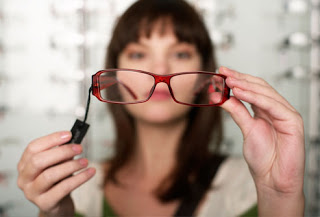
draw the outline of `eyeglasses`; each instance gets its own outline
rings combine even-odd
[[[201,71],[193,72],[183,72],[166,75],[158,75],[148,72],[130,69],[109,69],[99,71],[94,75],[92,77],[92,85],[89,89],[89,91],[85,115],[83,122],[77,119],[71,130],[73,136],[69,142],[70,143],[76,143],[80,144],[87,131],[89,126],[86,122],[89,110],[91,92],[101,101],[109,103],[124,104],[132,104],[145,102],[153,98],[158,101],[167,100],[170,96],[176,102],[182,104],[192,106],[217,106],[222,104],[230,97],[230,90],[226,84],[226,76],[217,73]],[[162,87],[156,89],[156,85],[163,82],[166,83],[168,87],[165,91]]]
[[[92,92],[100,101],[109,103],[122,104],[129,104],[144,103],[151,99],[159,101],[171,98],[177,103],[178,103],[190,106],[217,106],[223,104],[228,98],[229,100],[230,90],[225,83],[226,76],[217,73],[201,71],[191,72],[183,72],[166,75],[159,75],[144,71],[129,69],[109,69],[99,71],[92,76]],[[168,88],[156,87],[161,81],[167,84]]]

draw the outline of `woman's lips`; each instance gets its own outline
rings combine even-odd
[[[158,101],[167,100],[171,98],[171,95],[169,91],[167,90],[154,90],[154,91],[150,99],[151,100],[156,100]]]

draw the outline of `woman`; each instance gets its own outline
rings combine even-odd
[[[186,215],[213,216],[241,216],[257,204],[259,216],[302,216],[304,209],[303,179],[304,171],[304,136],[302,119],[295,109],[264,80],[220,66],[219,73],[227,76],[226,83],[233,91],[234,96],[220,106],[230,114],[243,133],[243,150],[245,161],[220,155],[218,151],[222,133],[220,107],[190,107],[175,103],[169,96],[168,89],[162,82],[157,85],[154,94],[148,102],[131,105],[123,105],[109,104],[116,126],[117,138],[115,142],[115,155],[106,163],[85,170],[73,176],[70,175],[88,166],[87,159],[68,160],[82,152],[81,146],[74,144],[59,146],[70,140],[70,132],[58,132],[32,141],[26,149],[18,165],[19,174],[18,183],[27,198],[39,207],[41,216],[75,216],[75,208],[78,213],[90,216],[101,216],[103,200],[106,215],[133,216],[146,216],[157,215],[161,216]],[[210,39],[202,21],[193,8],[181,0],[140,0],[131,6],[118,21],[108,48],[106,68],[125,68],[142,70],[161,75],[187,71],[213,71],[217,68]],[[241,101],[250,103],[254,112],[253,118]],[[214,152],[210,152],[209,143],[212,143]],[[70,193],[77,189],[71,198]]]

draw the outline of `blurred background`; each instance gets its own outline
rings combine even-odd
[[[122,12],[134,1],[132,0],[0,0],[0,217],[8,216],[16,217],[37,216],[37,208],[25,199],[22,192],[16,186],[17,173],[16,168],[18,160],[28,143],[35,138],[57,131],[71,129],[76,118],[82,119],[85,112],[85,105],[92,74],[103,68],[105,52],[114,23]],[[306,216],[320,216],[320,116],[320,0],[270,0],[266,1],[248,0],[237,1],[233,0],[188,0],[203,15],[215,45],[219,65],[230,67],[239,71],[264,78],[278,90],[302,115],[305,122],[307,156],[305,181],[306,205]],[[113,126],[106,105],[92,97],[88,122],[91,126],[83,144],[85,151],[85,156],[94,161],[100,161],[112,154]],[[236,155],[242,155],[242,139],[241,132],[226,113],[225,118],[225,128],[224,151]]]

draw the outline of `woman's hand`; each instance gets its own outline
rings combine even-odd
[[[73,157],[81,153],[83,148],[80,145],[72,144],[63,145],[71,139],[71,133],[67,131],[52,134],[35,140],[30,143],[25,150],[18,164],[18,170],[19,174],[17,182],[18,186],[24,193],[26,198],[38,206],[41,212],[42,216],[74,216],[74,208],[70,193],[71,192],[82,184],[90,179],[95,174],[95,169],[91,168],[84,170],[76,175],[72,176],[73,173],[87,167],[88,163],[87,159],[83,159],[73,160]]]
[[[303,185],[304,173],[305,155],[304,132],[303,121],[299,113],[278,93],[265,81],[259,78],[241,73],[222,67],[219,70],[220,73],[227,76],[227,85],[232,89],[234,97],[232,97],[221,106],[229,112],[234,120],[240,128],[242,132],[244,141],[243,146],[243,153],[256,185],[258,195],[259,215],[282,216],[303,216],[304,202]],[[241,101],[250,103],[254,113],[253,117]]]

